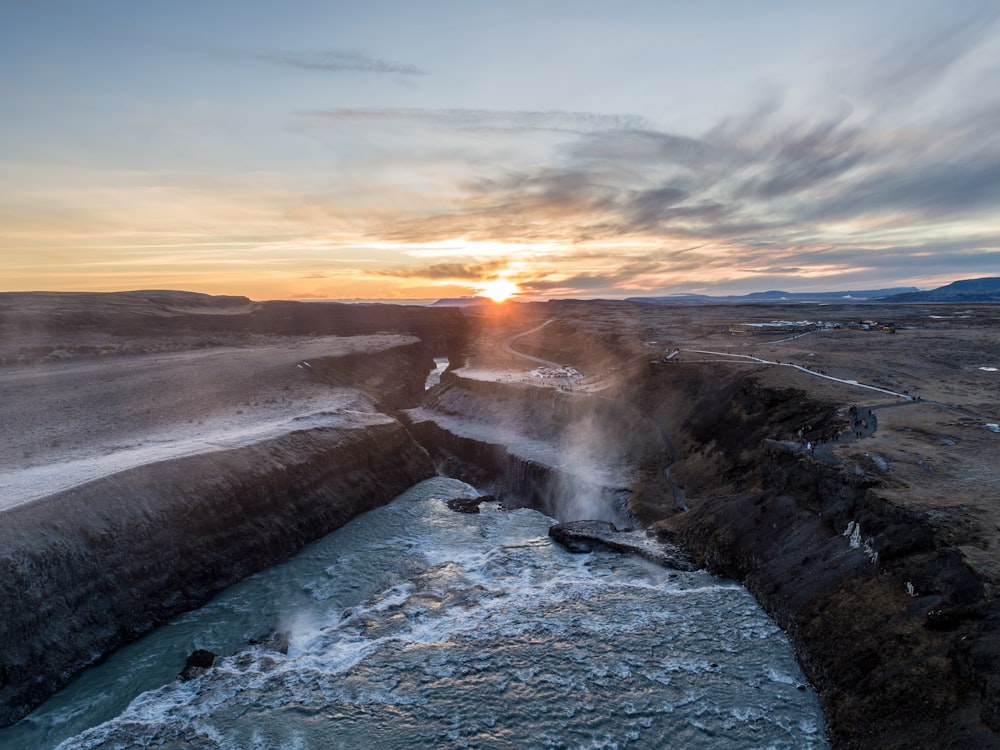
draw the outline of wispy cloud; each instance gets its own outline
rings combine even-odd
[[[481,109],[377,108],[338,108],[329,110],[318,110],[302,112],[298,115],[305,120],[317,123],[356,122],[361,121],[415,123],[433,127],[444,127],[452,129],[519,132],[524,131],[546,131],[570,133],[585,133],[609,130],[624,130],[641,128],[649,125],[645,118],[627,114],[604,114],[587,112],[549,111],[512,111]]]
[[[387,99],[358,93],[357,82],[430,75],[422,66],[363,51],[339,48],[281,51],[268,47],[221,48],[203,43],[156,42],[176,51],[223,59],[235,71],[259,75],[264,65],[320,84],[310,101],[279,134],[269,130],[273,116],[225,132],[236,154],[243,136],[254,150],[226,182],[200,174],[230,159],[229,141],[209,153],[169,116],[155,123],[171,154],[201,154],[191,172],[66,180],[48,178],[46,191],[37,192],[38,169],[15,174],[0,211],[7,236],[24,258],[46,242],[60,251],[107,246],[131,253],[162,243],[164,256],[173,236],[187,257],[216,262],[209,245],[216,242],[296,266],[298,277],[322,291],[342,277],[389,289],[414,280],[431,287],[475,283],[502,272],[537,294],[619,294],[717,284],[810,278],[895,280],[1000,267],[1000,38],[995,1],[967,0],[936,27],[918,21],[904,40],[894,31],[864,50],[845,40],[843,60],[801,89],[794,76],[694,133],[629,112],[572,111],[594,106],[595,97],[535,99],[571,102],[566,110],[366,106],[325,108],[331,101],[506,103],[504,86],[464,89],[447,73],[455,88],[424,98]],[[521,101],[531,101],[531,82],[507,79]],[[631,100],[644,109],[657,89]],[[623,103],[630,99],[607,96],[597,101]],[[648,109],[668,118],[670,106]],[[327,84],[345,83],[343,97]]]
[[[435,136],[420,142],[431,164],[436,159],[469,165],[443,201],[387,220],[372,216],[367,237],[391,243],[441,243],[458,237],[475,242],[562,244],[571,248],[607,242],[675,245],[692,240],[710,243],[732,270],[774,273],[781,268],[838,267],[822,255],[830,248],[858,249],[853,261],[884,251],[875,248],[951,241],[959,225],[973,223],[994,228],[968,242],[982,253],[995,253],[996,225],[981,220],[1000,203],[1000,98],[999,77],[996,65],[981,64],[972,79],[983,85],[974,105],[952,110],[948,105],[949,88],[970,58],[987,58],[983,49],[995,42],[990,19],[979,14],[926,39],[910,39],[884,52],[862,55],[850,66],[870,68],[853,97],[804,103],[774,90],[741,115],[734,114],[700,137],[663,131],[644,118],[632,115],[558,111],[499,111],[480,109],[337,109],[300,113],[301,120],[321,129],[379,128],[381,145],[395,144],[390,135],[421,127]],[[689,258],[670,257],[651,275],[688,270]],[[888,119],[878,107],[889,91],[911,93],[893,101],[894,116]],[[938,105],[927,109],[915,99],[934,90]],[[598,276],[579,274],[576,282],[586,285]],[[640,272],[621,262],[622,274]],[[617,276],[599,275],[610,284],[619,283]],[[413,158],[398,141],[401,158]],[[491,150],[512,158],[484,157]]]
[[[904,275],[919,267],[953,263],[955,268],[981,266],[985,257],[1000,259],[1000,230],[993,219],[1000,196],[1000,86],[984,86],[974,104],[950,111],[945,86],[937,108],[898,104],[895,118],[886,118],[865,97],[887,88],[928,90],[956,71],[978,46],[996,39],[969,24],[958,25],[932,46],[940,67],[924,65],[920,44],[908,42],[893,51],[892,64],[879,62],[882,81],[872,82],[856,101],[822,102],[810,109],[779,94],[770,94],[743,115],[731,117],[699,138],[661,131],[640,118],[579,113],[492,112],[481,110],[339,110],[311,115],[332,122],[392,120],[428,123],[445,130],[558,131],[565,136],[540,160],[488,165],[460,185],[448,206],[371,226],[372,235],[391,242],[442,242],[459,236],[474,241],[561,244],[570,249],[619,243],[613,262],[600,269],[560,272],[556,254],[547,259],[554,271],[525,272],[522,284],[535,291],[616,289],[645,282],[667,284],[672,276],[712,272],[724,277],[849,276],[856,268]],[[1000,69],[978,68],[975,80],[1000,84]],[[657,247],[667,248],[624,258],[622,246]],[[705,249],[682,254],[674,249],[694,239]]]
[[[370,56],[362,52],[353,50],[327,50],[325,51],[303,52],[290,51],[282,52],[259,53],[252,56],[257,59],[276,64],[304,70],[331,72],[352,72],[414,76],[426,75],[426,71],[412,64],[392,61]]]
[[[852,78],[863,82],[860,91],[862,96],[878,102],[881,108],[912,107],[916,102],[944,84],[964,62],[975,56],[976,52],[989,43],[996,30],[1000,9],[992,2],[956,4],[953,19],[945,25],[931,28],[923,26],[919,32],[886,47],[879,47],[876,54],[859,56],[856,63],[861,69],[852,71]]]

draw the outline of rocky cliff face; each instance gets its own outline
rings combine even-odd
[[[764,382],[742,370],[643,363],[613,377],[618,386],[595,396],[449,375],[404,417],[433,460],[397,422],[382,415],[357,416],[354,423],[304,429],[255,446],[164,462],[118,474],[5,513],[0,529],[0,721],[12,722],[82,667],[173,614],[199,604],[224,586],[278,560],[433,472],[433,465],[564,519],[626,513],[679,539],[699,562],[743,581],[792,639],[804,668],[825,702],[829,734],[836,748],[1000,747],[1000,615],[995,586],[972,573],[960,555],[961,521],[888,500],[886,478],[859,455],[827,463],[800,448],[837,430],[839,406]],[[420,394],[429,354],[445,351],[458,363],[465,333],[461,318],[392,310],[379,318],[359,309],[221,300],[249,308],[229,317],[157,313],[164,329],[335,333],[350,314],[373,330],[404,330],[428,336],[422,344],[383,355],[312,361],[313,377],[334,385],[364,388],[388,408],[404,407]],[[682,513],[662,471],[668,466],[692,510]]]
[[[232,404],[264,402],[277,427],[255,442],[221,443],[235,447],[134,466],[3,511],[0,515],[0,724],[11,724],[45,699],[83,668],[170,617],[201,604],[224,587],[289,556],[363,512],[385,502],[434,473],[433,461],[398,421],[384,413],[413,404],[419,398],[434,355],[461,356],[467,323],[460,311],[386,305],[350,305],[267,302],[166,291],[105,294],[45,293],[0,294],[0,360],[45,368],[54,353],[101,360],[84,368],[85,378],[133,361],[117,353],[176,352],[157,365],[155,382],[178,398],[155,404],[157,412],[141,402],[148,386],[123,379],[125,391],[97,394],[129,406],[111,418],[91,401],[84,408],[110,432],[157,443],[156,429],[180,407],[190,409],[195,399],[184,393],[240,395]],[[309,336],[351,336],[385,332],[405,334],[395,346],[382,342],[312,347],[310,361],[296,363],[288,350]],[[58,436],[74,431],[74,422],[64,409],[47,409],[35,390],[6,390],[7,397],[35,404],[32,420]],[[238,361],[224,357],[193,369],[172,370],[192,347],[248,346],[267,351]],[[327,401],[308,388],[302,417],[288,386],[293,376],[333,386],[340,395]],[[221,409],[219,436],[244,429]],[[116,345],[92,351],[92,341],[109,343]],[[286,431],[275,415],[288,415]],[[79,393],[71,380],[64,391]],[[60,468],[58,452],[51,465]],[[265,366],[272,356],[282,361]]]
[[[880,490],[890,478],[860,451],[844,459],[814,456],[802,448],[805,441],[817,441],[838,431],[838,405],[811,398],[802,391],[764,385],[751,375],[719,374],[688,367],[649,374],[640,393],[645,393],[649,409],[668,422],[680,456],[674,471],[685,487],[691,511],[661,521],[661,527],[677,532],[687,549],[711,569],[742,581],[793,640],[803,666],[825,701],[829,735],[837,748],[1000,747],[1000,608],[983,581],[963,562],[956,545],[962,544],[961,523],[934,517],[934,510],[892,502]],[[649,521],[672,515],[668,506],[650,504],[636,510]]]
[[[309,372],[315,379],[333,386],[344,386],[360,389],[369,394],[384,411],[392,411],[413,405],[423,395],[425,375],[435,367],[432,347],[423,341],[418,341],[413,344],[395,347],[386,351],[371,353],[357,353],[332,357],[313,358],[309,363]]]
[[[997,680],[1000,651],[997,604],[987,596],[982,582],[962,562],[957,552],[935,533],[931,520],[879,498],[877,479],[856,465],[832,467],[778,443],[766,447],[759,469],[760,490],[705,499],[675,525],[684,544],[712,569],[741,580],[794,641],[801,663],[824,700],[830,736],[837,748],[1000,747]]]
[[[527,504],[561,520],[630,518],[628,504],[633,491],[649,482],[665,484],[660,474],[665,450],[654,426],[639,410],[615,397],[565,393],[553,388],[541,388],[515,383],[489,382],[447,373],[441,384],[430,392],[420,408],[403,411],[412,433],[426,446],[443,472],[489,489],[509,504]]]
[[[347,423],[303,429],[250,447],[193,456],[132,469],[5,512],[0,530],[0,721],[8,725],[49,696],[80,669],[174,615],[201,604],[224,587],[281,560],[364,511],[383,504],[413,484],[433,474],[432,461],[396,420],[378,414],[356,415]]]
[[[604,398],[456,379],[434,393],[421,409],[408,412],[413,428],[439,461],[475,479],[528,488],[527,497],[545,510],[563,469],[558,456],[545,457],[546,446],[560,446],[560,435],[576,423],[593,427],[591,460],[599,462],[602,445],[613,464],[629,452],[636,460],[625,495],[633,516],[679,539],[700,563],[743,582],[792,639],[803,666],[824,699],[830,738],[836,748],[1000,747],[1000,606],[956,551],[955,524],[940,524],[928,514],[888,501],[878,490],[886,478],[859,455],[856,460],[824,461],[803,450],[802,445],[838,431],[838,407],[794,389],[764,385],[750,374],[687,366],[652,368]],[[671,474],[682,482],[691,511],[679,513],[659,470],[670,463],[670,455],[648,430],[650,421],[668,432],[678,455]],[[540,438],[538,461],[530,462],[525,436]],[[518,467],[511,467],[511,445],[522,444]],[[477,423],[495,424],[492,434]]]

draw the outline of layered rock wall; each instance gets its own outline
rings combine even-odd
[[[282,560],[361,513],[384,503],[434,472],[430,458],[398,422],[382,415],[358,415],[356,425],[310,428],[247,447],[165,461],[125,471],[4,512],[0,534],[0,722],[8,724],[24,715],[86,666],[172,616],[206,602],[214,593],[254,572]]]
[[[963,564],[957,552],[936,535],[930,519],[880,498],[875,480],[852,465],[833,467],[801,454],[771,446],[760,464],[761,490],[707,498],[676,523],[682,543],[710,568],[741,580],[791,638],[804,669],[823,697],[830,738],[837,748],[1000,747],[998,713],[998,605],[985,594],[983,583]]]
[[[956,548],[955,523],[937,521],[927,509],[891,501],[878,490],[887,479],[860,456],[853,458],[815,457],[805,450],[803,441],[838,432],[838,407],[791,388],[766,385],[754,374],[682,365],[647,371],[615,395],[600,399],[537,389],[461,381],[432,395],[411,427],[439,460],[477,480],[505,481],[512,488],[524,481],[511,474],[509,443],[456,421],[461,415],[549,436],[573,423],[607,425],[604,443],[610,461],[630,449],[635,459],[670,461],[665,451],[643,453],[642,429],[629,416],[635,406],[670,434],[678,455],[672,473],[684,486],[691,511],[679,513],[662,479],[646,470],[629,487],[630,507],[638,518],[679,539],[694,558],[715,571],[741,580],[790,636],[804,669],[823,699],[833,747],[866,750],[923,747],[1000,748],[1000,609],[989,588],[963,561]],[[517,468],[528,480],[524,487],[543,509],[560,472],[558,457]],[[513,417],[527,412],[535,415],[525,423]]]
[[[648,408],[655,413],[665,403],[670,410],[662,415],[681,454],[675,475],[683,481],[691,511],[662,521],[698,560],[714,570],[742,581],[791,638],[802,665],[824,701],[829,735],[836,748],[863,749],[929,747],[1000,748],[1000,609],[982,580],[964,563],[956,547],[959,524],[927,506],[890,501],[879,489],[890,480],[863,453],[815,456],[803,448],[803,441],[838,432],[837,406],[785,387],[767,386],[753,373],[715,375],[706,369],[682,365],[656,375],[648,394]],[[654,520],[656,508],[644,506],[644,518]],[[664,504],[662,516],[672,515]]]
[[[668,459],[655,425],[633,406],[620,399],[514,383],[488,382],[446,373],[441,385],[432,390],[419,408],[403,412],[412,433],[429,449],[440,470],[498,494],[509,504],[527,504],[561,520],[620,519],[629,515],[627,505],[634,488],[652,480],[667,488],[660,471]]]
[[[363,390],[374,398],[381,409],[391,411],[414,405],[423,394],[426,374],[436,366],[433,360],[434,349],[422,340],[407,345],[397,346],[382,352],[362,352],[336,356],[315,358],[309,362],[309,373],[317,379],[332,386],[346,386]]]
[[[59,481],[14,497],[0,516],[0,724],[11,723],[50,695],[83,668],[170,617],[201,604],[224,587],[289,556],[364,511],[384,503],[434,472],[433,462],[398,421],[381,413],[412,405],[420,396],[434,356],[462,357],[468,322],[460,311],[411,306],[264,302],[170,291],[111,293],[0,293],[0,361],[40,368],[7,381],[7,403],[32,404],[13,413],[46,439],[45,476]],[[85,383],[60,369],[63,385],[47,390],[33,387],[64,357],[101,360],[78,364]],[[303,338],[385,334],[404,334],[341,345]],[[116,356],[168,352],[148,375],[147,359]],[[17,419],[4,422],[11,442],[18,443]],[[96,467],[77,476],[73,470],[93,457]],[[41,438],[18,447],[26,460]],[[15,457],[7,465],[33,479]],[[299,387],[306,375],[322,385]],[[80,387],[109,380],[115,387]],[[165,451],[131,451],[149,445]],[[199,356],[218,347],[220,356]],[[90,427],[103,436],[95,442]]]

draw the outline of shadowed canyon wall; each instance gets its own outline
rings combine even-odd
[[[43,701],[83,667],[175,615],[202,604],[221,589],[287,557],[361,513],[382,504],[434,472],[430,459],[396,420],[374,415],[355,427],[319,427],[295,432],[253,446],[166,461],[125,471],[5,512],[0,530],[0,649],[4,660],[0,676],[0,721],[9,724]]]
[[[954,549],[957,540],[928,514],[893,503],[878,494],[884,478],[864,456],[826,463],[803,450],[803,443],[838,431],[841,405],[814,399],[798,389],[766,385],[746,372],[679,364],[653,367],[632,374],[602,398],[453,377],[407,418],[437,461],[471,477],[483,479],[549,512],[563,505],[548,493],[565,491],[559,462],[540,460],[511,477],[508,444],[469,427],[469,423],[495,421],[557,446],[578,422],[602,426],[590,445],[605,445],[612,465],[619,455],[633,453],[636,463],[619,489],[633,518],[682,543],[701,564],[742,581],[791,637],[804,668],[824,700],[830,738],[836,748],[1000,747],[1000,635],[996,602]],[[670,455],[636,416],[636,409],[668,432],[679,457],[670,470],[685,490],[690,512],[679,512],[658,468],[670,464]],[[596,418],[588,421],[580,412],[590,409]]]

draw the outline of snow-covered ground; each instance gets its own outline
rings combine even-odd
[[[0,371],[0,510],[119,471],[166,459],[246,445],[297,430],[323,426],[352,427],[390,419],[376,413],[369,399],[358,391],[317,383],[302,364],[312,359],[363,351],[378,351],[415,341],[409,336],[381,335],[373,336],[281,339],[269,344],[87,360],[57,364],[7,368]]]
[[[132,468],[174,458],[240,447],[279,437],[295,431],[326,427],[353,428],[391,421],[391,417],[379,413],[358,411],[347,408],[353,399],[339,399],[335,396],[327,402],[324,409],[300,414],[294,417],[259,420],[250,425],[243,421],[219,419],[198,425],[190,430],[170,429],[151,435],[146,439],[99,454],[84,451],[55,462],[9,471],[0,476],[0,510],[43,497],[99,478]]]
[[[560,369],[557,375],[551,368],[538,367],[532,370],[516,370],[492,368],[486,368],[479,366],[467,366],[454,371],[457,376],[472,380],[487,382],[512,383],[520,383],[538,387],[557,388],[575,388],[577,383],[583,376],[571,368]]]
[[[523,427],[516,424],[504,425],[480,420],[470,417],[461,417],[423,408],[415,408],[406,411],[412,421],[431,421],[455,435],[485,443],[503,445],[509,453],[527,461],[533,461],[555,469],[561,468],[562,453],[560,446],[556,443],[527,436]]]

